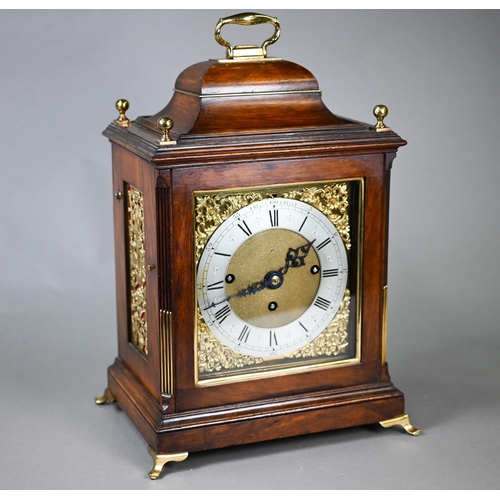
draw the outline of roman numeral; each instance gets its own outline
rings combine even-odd
[[[227,257],[231,257],[231,255],[229,254],[227,254],[219,252],[214,252],[215,256],[216,255]]]
[[[308,332],[307,328],[299,321],[300,326],[306,331],[304,332]]]
[[[330,240],[332,239],[328,238],[325,240],[316,247],[317,250],[321,250],[323,248],[329,243],[332,241]]]
[[[306,221],[307,221],[308,217],[306,216],[303,221],[298,231],[300,232],[302,229]]]
[[[270,210],[269,213],[271,225],[271,227],[277,227],[278,225],[278,210],[274,209],[275,210]]]
[[[207,290],[212,291],[218,289],[223,289],[223,285],[220,285],[223,283],[222,279],[221,281],[213,283],[209,285],[207,285]]]
[[[231,310],[229,306],[225,305],[224,307],[215,313],[215,317],[216,321],[220,324],[221,323],[231,314]]]
[[[331,302],[321,297],[317,297],[317,298],[314,303],[314,305],[326,311]]]
[[[238,340],[246,343],[248,339],[250,331],[250,328],[246,325],[245,325],[242,330],[238,338]]]
[[[276,334],[274,331],[270,331],[269,334],[269,346],[278,345],[278,343],[277,339]]]
[[[324,277],[334,277],[338,276],[339,272],[339,270],[337,269],[329,269],[327,270],[323,270],[322,275]]]
[[[240,224],[238,224],[238,227],[248,236],[250,236],[252,233],[247,224],[246,221],[242,221],[243,226]]]

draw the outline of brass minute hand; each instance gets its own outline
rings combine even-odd
[[[204,309],[209,309],[237,297],[244,297],[249,295],[253,295],[266,288],[275,289],[280,288],[284,280],[284,276],[290,268],[295,268],[305,266],[305,260],[315,240],[311,242],[296,248],[289,248],[286,255],[285,265],[275,272],[275,270],[268,272],[264,278],[264,280],[254,283],[248,287],[221,300],[213,303],[209,306]]]

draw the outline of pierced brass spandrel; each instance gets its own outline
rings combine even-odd
[[[233,194],[200,195],[195,198],[195,216],[196,230],[195,239],[196,265],[209,239],[218,226],[233,214],[250,203],[264,199],[264,194],[249,192],[250,193]]]
[[[129,297],[130,303],[129,307],[131,335],[131,341],[141,354],[147,356],[148,352],[148,339],[147,320],[146,313],[147,309],[146,304],[146,262],[144,216],[144,199],[141,191],[129,184],[127,187],[127,226],[128,232],[127,236],[128,254],[128,275]]]
[[[348,324],[350,312],[349,308],[350,302],[350,291],[346,289],[342,303],[339,310],[330,324],[314,341],[309,344],[285,357],[288,358],[307,358],[321,356],[337,356],[345,352],[348,345]]]
[[[332,185],[318,186],[309,187],[299,190],[294,190],[280,195],[286,198],[291,198],[305,202],[313,206],[319,210],[332,221],[343,240],[347,250],[351,249],[351,243],[349,219],[348,215],[349,195],[348,187],[346,183],[337,183]]]
[[[258,365],[264,362],[263,358],[250,356],[239,353],[231,349],[222,343],[215,337],[206,324],[198,308],[197,324],[198,322],[198,367],[199,373],[207,373],[220,372],[221,370],[236,369],[254,365]]]

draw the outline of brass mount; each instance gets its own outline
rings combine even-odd
[[[153,467],[149,474],[150,479],[154,480],[158,478],[165,464],[172,461],[176,462],[180,462],[184,460],[188,457],[188,452],[179,452],[175,453],[163,454],[158,453],[149,446],[148,447],[148,452],[153,460]]]
[[[129,108],[129,104],[128,100],[124,99],[119,99],[118,101],[117,99],[115,106],[119,113],[119,117],[117,118],[116,122],[120,127],[124,128],[128,128],[132,123],[125,115],[125,113],[128,109]]]
[[[94,398],[96,404],[100,405],[107,404],[111,404],[115,402],[116,400],[109,388],[106,388],[104,392],[103,396]]]
[[[159,142],[161,146],[177,144],[177,141],[171,139],[169,132],[172,128],[174,124],[173,120],[170,118],[165,116],[161,116],[157,121],[157,126],[162,132],[162,136]]]
[[[385,105],[379,104],[374,107],[373,112],[374,115],[377,119],[377,123],[371,128],[378,132],[388,131],[392,130],[384,124],[384,119],[388,114],[388,109]]]
[[[221,45],[226,47],[226,61],[239,60],[239,61],[246,60],[263,59],[267,57],[267,46],[276,42],[280,36],[281,31],[279,22],[276,17],[250,12],[246,12],[219,19],[215,29],[215,39]],[[227,24],[234,24],[250,26],[265,23],[269,23],[273,25],[275,29],[274,33],[271,37],[264,41],[261,47],[256,45],[240,46],[233,46],[220,35],[222,27]]]
[[[412,426],[410,422],[408,414],[404,414],[399,416],[379,422],[382,427],[387,428],[397,425],[401,426],[407,433],[413,436],[416,436],[420,434],[420,430]]]

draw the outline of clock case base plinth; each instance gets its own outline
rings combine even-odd
[[[184,460],[188,453],[315,433],[357,426],[380,423],[385,427],[410,424],[404,412],[404,395],[391,383],[388,375],[379,383],[341,389],[326,390],[299,395],[268,399],[246,403],[220,406],[195,411],[177,412],[172,414],[164,413],[159,405],[118,358],[108,370],[109,391],[112,396],[107,402],[116,402],[136,426],[148,445],[148,450],[156,464],[150,474],[151,479],[156,479],[167,462]],[[419,431],[412,427],[404,428],[411,434],[416,435]],[[387,364],[383,369],[387,373]]]

